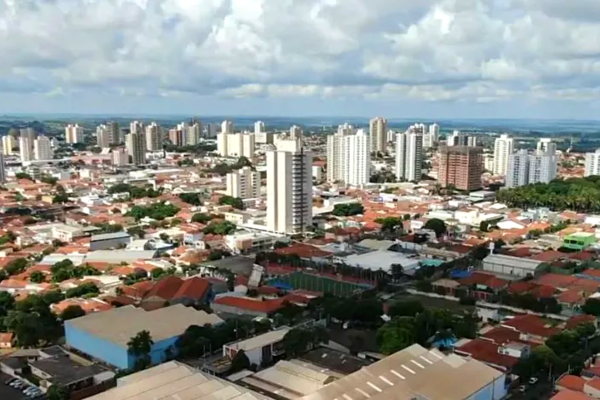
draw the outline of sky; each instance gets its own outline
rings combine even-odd
[[[339,116],[365,117],[379,115],[391,118],[533,118],[600,119],[600,0],[139,0],[0,0],[0,114],[81,114]]]

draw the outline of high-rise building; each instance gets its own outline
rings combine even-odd
[[[396,145],[396,164],[395,171],[397,180],[402,181],[419,182],[421,179],[421,174],[423,155],[423,137],[422,130],[409,130],[408,132],[397,134]]]
[[[267,226],[269,230],[280,233],[295,234],[304,232],[305,228],[312,225],[312,153],[303,149],[301,139],[280,139],[276,150],[274,146],[266,153],[267,167]]]
[[[112,160],[114,166],[119,166],[126,165],[130,163],[129,159],[129,155],[126,149],[122,148],[117,148],[112,150],[112,154],[113,158]]]
[[[53,158],[53,153],[50,141],[48,137],[44,136],[39,136],[34,142],[34,156],[35,160],[49,160]]]
[[[585,162],[585,171],[584,176],[600,175],[600,149],[598,149],[593,153],[586,153]]]
[[[217,136],[217,151],[220,156],[225,157],[228,155],[228,140],[229,134],[226,132],[219,132]]]
[[[142,165],[146,163],[146,148],[145,137],[144,132],[137,131],[133,132],[127,135],[126,139],[126,143],[128,154],[132,157],[132,161],[134,165]]]
[[[482,162],[482,148],[478,147],[462,146],[443,146],[440,150],[440,157],[438,175],[438,181],[444,187],[451,185],[460,190],[470,191],[481,188]]]
[[[14,148],[18,147],[16,139],[11,135],[7,135],[2,137],[2,151],[3,155],[9,155],[13,154],[13,148]]]
[[[447,146],[464,146],[477,147],[477,138],[475,137],[464,134],[459,131],[455,130],[447,139]]]
[[[389,143],[395,143],[396,135],[398,133],[392,130],[388,130],[386,134],[386,142]]]
[[[1,151],[0,154],[0,183],[5,183],[6,181],[6,168],[4,156]]]
[[[31,161],[33,158],[33,142],[30,138],[25,136],[21,136],[19,139],[19,143],[20,157],[22,162]]]
[[[303,132],[302,128],[296,125],[292,125],[294,126],[290,127],[289,135],[291,139],[295,139],[302,138],[303,134]]]
[[[74,125],[70,124],[65,127],[65,139],[66,143],[72,144],[79,143],[84,143],[84,129],[77,124]],[[33,143],[33,140],[30,141]]]
[[[258,144],[273,144],[274,140],[274,134],[271,132],[263,132],[259,133],[255,133],[255,143]]]
[[[437,145],[439,141],[439,136],[440,128],[438,124],[434,122],[434,124],[428,126],[428,132],[425,139],[425,136],[424,139],[424,147],[433,147]],[[427,141],[427,145],[426,146],[425,141]]]
[[[109,148],[111,144],[111,131],[110,133],[109,128],[107,125],[101,124],[103,125],[99,125],[96,129],[97,145],[101,148]]]
[[[542,138],[538,141],[537,146],[537,152],[540,153],[548,153],[555,154],[557,149],[557,145],[549,138]]]
[[[206,137],[209,138],[213,138],[217,137],[217,125],[212,123],[206,125]]]
[[[261,181],[260,176],[260,172],[256,171],[253,171],[251,167],[245,167],[234,171],[226,175],[227,195],[234,197],[245,199],[256,198],[260,197],[260,185]]]
[[[24,128],[20,129],[20,137],[25,137],[29,139],[32,144],[36,137],[37,136],[34,129],[29,127],[28,128]]]
[[[199,144],[202,136],[202,124],[199,120],[194,120],[187,129],[187,136],[186,141],[187,145],[192,146]]]
[[[113,121],[108,121],[106,124],[106,128],[109,133],[110,140],[110,144],[115,145],[119,145],[122,141],[121,133],[120,128],[118,123]]]
[[[505,187],[510,188],[527,185],[529,181],[529,155],[527,150],[521,150],[516,153],[509,155],[507,172],[505,182]]]
[[[328,163],[328,178],[331,182],[340,181],[344,182],[346,185],[357,186],[365,185],[369,182],[371,166],[371,142],[370,137],[365,131],[361,130],[354,132],[350,130],[337,133],[328,137],[327,145]]]
[[[184,146],[187,140],[187,135],[185,129],[188,127],[182,127],[178,126],[176,127],[171,129],[170,128],[168,138],[169,136],[169,141],[175,146]]]
[[[507,174],[509,157],[513,152],[514,143],[512,138],[505,134],[504,134],[495,140],[494,151],[494,167],[492,171],[494,175],[499,175],[504,176]]]
[[[509,163],[508,172],[506,178],[506,187],[510,188],[515,187],[538,183],[547,183],[555,179],[557,174],[557,158],[555,153],[538,151],[533,154],[528,154],[527,150],[522,150],[514,154],[509,157]]]
[[[255,133],[245,131],[242,133],[227,134],[222,132],[218,134],[217,146],[217,150],[220,155],[224,157],[243,157],[250,158],[254,157],[255,145]]]
[[[387,131],[388,123],[386,119],[382,117],[375,117],[370,120],[369,125],[369,131],[371,142],[371,148],[373,152],[379,152],[384,153],[387,148]]]
[[[143,134],[144,132],[144,127],[143,122],[139,121],[135,120],[137,121],[132,121],[130,124],[130,133],[138,133]]]
[[[266,131],[265,123],[262,121],[256,121],[254,125],[254,133],[257,135],[263,133],[267,132]]]
[[[225,133],[230,134],[234,133],[234,125],[232,121],[226,120],[222,122],[221,127],[221,133]]]
[[[145,127],[145,133],[146,151],[158,151],[162,149],[162,131],[160,126],[155,122],[153,122]]]

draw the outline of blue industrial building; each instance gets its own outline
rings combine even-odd
[[[142,309],[131,306],[123,307],[103,312],[91,314],[65,322],[65,333],[67,345],[96,359],[114,366],[120,369],[129,369],[134,367],[136,358],[128,352],[128,341],[143,330],[149,331],[154,343],[151,349],[150,357],[153,364],[164,362],[168,355],[176,355],[176,341],[190,325],[197,325],[202,326],[206,324],[214,325],[224,322],[219,317],[178,304],[148,312]]]

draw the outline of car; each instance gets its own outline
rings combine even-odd
[[[20,388],[20,390],[24,393],[25,393],[31,389],[32,387],[28,385],[25,385]]]
[[[519,392],[524,393],[526,390],[527,389],[525,385],[521,385],[519,388]]]
[[[12,387],[17,388],[22,387],[24,383],[21,380],[17,379],[17,380],[9,385]]]
[[[30,386],[21,391],[25,394],[29,394],[29,393],[34,391],[36,388],[32,386]]]
[[[532,385],[536,384],[538,382],[538,378],[534,377],[531,377],[529,381],[529,384]]]
[[[11,378],[7,380],[6,379],[5,384],[9,385],[13,382],[17,380],[17,378]]]

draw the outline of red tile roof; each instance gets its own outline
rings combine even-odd
[[[520,332],[542,337],[547,338],[561,331],[560,329],[549,326],[544,320],[537,316],[533,315],[520,315],[502,323],[502,326],[512,327]]]
[[[196,277],[193,277],[188,279],[184,280],[178,291],[173,295],[172,299],[184,298],[191,298],[197,300],[203,298],[206,294],[210,286],[210,282],[205,279],[200,278]]]
[[[558,251],[546,251],[533,256],[531,259],[540,261],[545,262],[549,262],[557,260],[566,256],[566,254]]]
[[[600,390],[600,379],[596,378],[594,378],[594,379],[586,381],[585,384],[585,386],[589,386],[595,389],[596,390]]]
[[[276,249],[275,253],[282,255],[288,255],[295,254],[302,258],[311,258],[316,257],[320,258],[329,257],[333,255],[333,253],[322,250],[316,247],[301,243],[294,243],[287,247]]]
[[[542,285],[546,285],[551,286],[557,288],[565,288],[567,287],[577,280],[577,278],[572,276],[568,276],[559,274],[550,273],[542,276],[538,278],[535,282]]]
[[[585,384],[585,379],[579,376],[571,375],[565,375],[559,379],[556,383],[556,385],[568,389],[575,391],[582,392]]]
[[[10,332],[8,333],[0,333],[0,343],[4,343],[7,344],[12,343],[14,336],[14,334]]]
[[[535,284],[535,283],[523,281],[517,281],[512,283],[511,283],[507,289],[509,293],[514,294],[522,294],[526,293],[539,286]]]
[[[265,313],[273,313],[282,307],[285,300],[282,298],[266,300],[255,299],[246,297],[225,296],[218,298],[214,301],[214,304],[220,304],[241,309]]]
[[[553,298],[557,291],[557,289],[551,286],[545,285],[536,285],[530,292],[532,295],[539,299],[544,298]]]
[[[499,326],[492,329],[484,334],[482,336],[493,341],[497,344],[504,344],[508,342],[519,341],[520,334],[515,330]]]
[[[565,390],[560,390],[557,394],[550,399],[551,400],[593,400],[593,397],[591,397],[581,392],[579,392],[567,389],[563,389]]]
[[[583,314],[584,315],[580,315],[574,316],[568,319],[566,323],[566,328],[568,329],[572,329],[577,327],[578,325],[586,323],[596,323],[598,318],[594,317],[596,316]]]
[[[503,367],[509,369],[515,366],[518,362],[520,358],[512,357],[507,355],[499,354],[498,350],[500,346],[486,339],[477,338],[472,340],[465,344],[455,349],[457,351],[469,354],[474,359],[487,363]]]
[[[572,305],[582,303],[585,297],[583,292],[579,289],[570,289],[557,296],[557,301],[561,303],[570,304]]]
[[[171,300],[180,288],[184,282],[180,278],[173,276],[168,276],[161,279],[157,282],[153,286],[144,297],[146,298],[157,297],[166,301]]]

